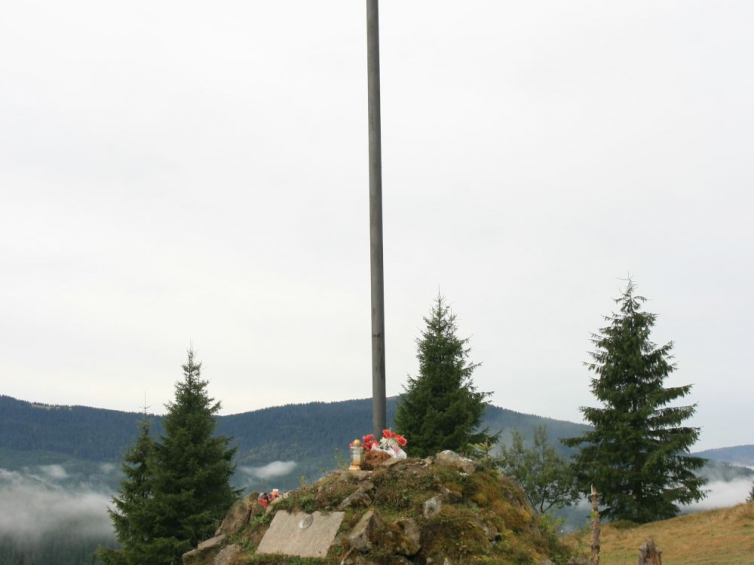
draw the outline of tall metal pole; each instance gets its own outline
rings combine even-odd
[[[381,136],[379,53],[379,31],[378,0],[367,0],[367,42],[368,90],[369,158],[370,215],[371,300],[372,342],[372,391],[373,395],[372,408],[372,423],[375,436],[379,438],[386,424],[385,346],[384,333],[384,285],[383,262]]]

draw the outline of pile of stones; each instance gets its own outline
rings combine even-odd
[[[426,459],[389,459],[376,466],[374,471],[336,471],[305,489],[284,494],[264,508],[257,500],[257,492],[235,503],[213,537],[183,556],[183,565],[234,565],[245,561],[244,554],[321,558],[326,564],[353,565],[458,565],[464,562],[458,551],[490,551],[507,535],[506,519],[510,528],[526,531],[536,538],[538,524],[534,513],[528,513],[522,493],[507,481],[508,490],[502,489],[511,515],[503,518],[484,506],[487,500],[483,491],[472,495],[464,487],[477,470],[477,463],[450,451],[445,451]],[[446,538],[456,536],[466,544],[445,551]],[[270,562],[281,563],[279,556]]]

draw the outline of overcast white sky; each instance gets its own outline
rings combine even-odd
[[[368,397],[371,391],[365,23],[365,2],[353,0],[140,1],[40,0],[3,3],[0,28],[0,393],[32,401],[137,410],[145,398],[157,411],[170,397],[191,339],[213,393],[228,414],[286,403]],[[754,304],[754,221],[754,3],[747,1],[508,2],[504,1],[384,0],[381,4],[387,394],[397,394],[416,367],[414,340],[438,288],[450,300],[478,363],[475,381],[501,407],[580,422],[579,406],[594,404],[583,362],[629,271],[659,318],[653,337],[658,344],[674,339],[678,369],[667,385],[695,384],[689,402],[698,402],[699,449],[754,442]]]

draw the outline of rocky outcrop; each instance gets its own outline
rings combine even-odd
[[[430,458],[374,461],[374,471],[335,471],[314,484],[286,494],[265,509],[257,508],[256,494],[234,505],[218,530],[219,535],[184,556],[184,565],[235,565],[248,562],[250,552],[270,553],[268,542],[276,535],[281,539],[279,521],[287,516],[291,522],[286,538],[273,553],[291,552],[298,557],[305,557],[304,553],[295,553],[296,541],[316,529],[307,518],[318,518],[323,522],[339,513],[338,524],[328,531],[328,540],[318,539],[324,565],[458,565],[475,561],[483,557],[486,563],[546,563],[551,555],[563,556],[567,551],[540,530],[538,516],[526,503],[520,488],[495,470],[446,450]]]
[[[371,550],[378,538],[377,533],[382,526],[382,520],[372,511],[367,511],[362,517],[353,529],[348,538],[348,542],[351,548],[364,552]]]
[[[395,524],[406,539],[407,552],[399,551],[398,553],[405,555],[415,555],[421,548],[421,530],[419,524],[414,519],[401,518],[396,520]]]
[[[338,506],[338,510],[344,510],[350,508],[366,508],[372,503],[371,499],[361,487],[359,489],[342,501]]]
[[[442,498],[439,496],[435,496],[424,502],[423,509],[423,515],[425,519],[429,520],[433,518],[438,514],[439,514],[442,508]]]
[[[476,463],[469,458],[463,457],[450,450],[446,450],[438,454],[435,460],[437,464],[452,467],[467,474],[471,474],[475,472],[476,468]]]
[[[223,546],[226,536],[222,534],[200,543],[196,549],[186,553],[182,557],[183,565],[201,565],[213,561],[215,556]]]
[[[241,547],[235,544],[233,544],[225,547],[216,555],[213,561],[213,565],[233,565],[236,561],[236,557],[241,554]]]
[[[247,497],[234,503],[226,516],[216,531],[214,535],[231,535],[239,531],[248,525],[251,518],[263,513],[264,509],[261,504],[257,501],[258,493],[254,492]]]

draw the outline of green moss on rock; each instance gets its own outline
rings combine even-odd
[[[467,474],[449,466],[437,465],[430,459],[413,459],[381,465],[373,472],[335,471],[317,482],[290,493],[286,499],[278,501],[266,515],[253,518],[247,527],[233,536],[233,541],[242,547],[242,552],[226,565],[254,564],[261,565],[339,565],[343,563],[357,565],[442,564],[447,557],[453,565],[540,565],[545,557],[558,564],[567,562],[568,552],[527,503],[519,486],[494,469],[479,465],[474,473]],[[325,559],[304,559],[299,557],[255,554],[255,550],[269,526],[273,514],[279,511],[335,512],[343,501],[360,489],[372,503],[366,508],[362,506],[365,499],[359,495],[360,505],[343,508],[345,514],[337,535]],[[369,510],[380,519],[368,549],[360,551],[350,546],[349,534]],[[435,497],[441,500],[439,511],[426,518],[423,511],[425,501]]]

